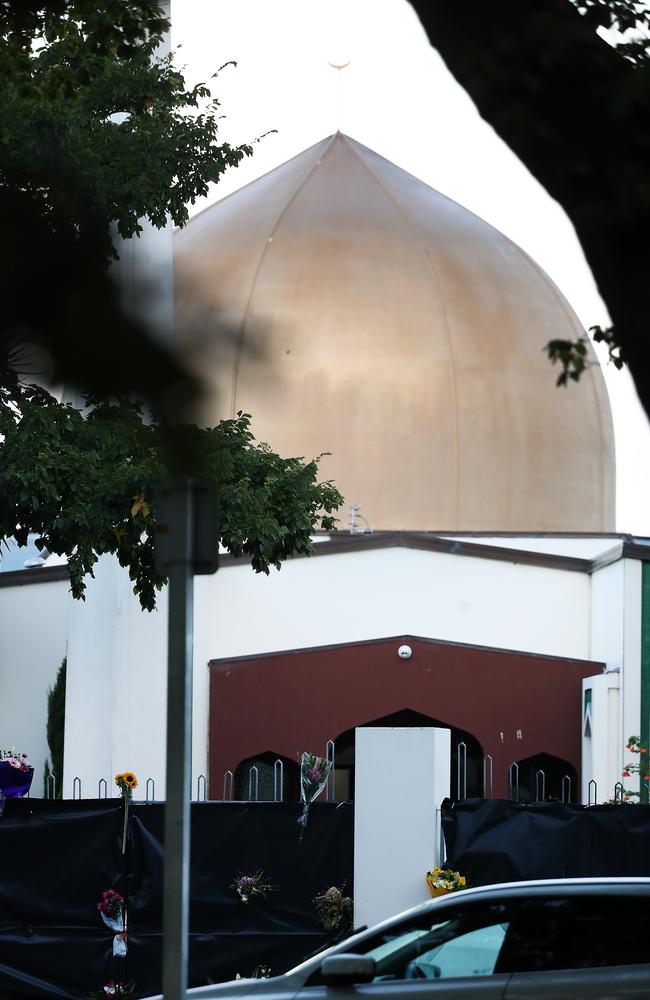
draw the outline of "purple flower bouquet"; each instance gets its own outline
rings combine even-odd
[[[1,755],[0,760],[0,792],[7,798],[16,798],[24,796],[29,791],[32,781],[34,772],[25,755]]]
[[[301,798],[303,802],[303,812],[297,823],[306,828],[309,808],[311,804],[321,793],[325,787],[332,767],[331,762],[312,754],[303,753],[301,759]],[[301,833],[301,843],[304,830]]]

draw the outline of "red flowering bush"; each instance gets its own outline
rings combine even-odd
[[[637,736],[630,736],[625,747],[627,751],[639,757],[638,761],[632,761],[625,765],[621,773],[621,778],[630,778],[638,774],[641,781],[648,783],[650,782],[650,766],[647,759],[647,748],[642,745],[641,738]],[[634,790],[623,787],[623,801],[629,802],[639,800],[642,794],[638,791]]]

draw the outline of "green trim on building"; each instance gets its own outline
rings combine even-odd
[[[587,687],[584,691],[583,702],[583,712],[582,735],[587,738],[591,738],[592,734],[592,689]]]
[[[641,617],[641,668],[640,713],[640,730],[641,746],[650,747],[650,562],[643,561],[642,566],[642,594]],[[648,783],[641,781],[641,802],[649,802]],[[631,734],[622,734],[626,739]]]

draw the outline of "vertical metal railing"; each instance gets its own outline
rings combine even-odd
[[[335,746],[334,741],[328,739],[325,749],[325,758],[326,762],[331,764],[326,784],[326,801],[333,801],[335,797]]]
[[[588,804],[589,806],[597,804],[597,795],[598,797],[597,783],[594,779],[590,779],[588,786]],[[592,799],[592,791],[593,793],[593,802]]]
[[[485,798],[493,798],[493,760],[492,755],[488,754],[483,757],[483,794]]]
[[[283,802],[284,786],[284,768],[283,761],[279,758],[274,762],[273,773],[273,802]]]
[[[508,780],[509,798],[514,801],[519,801],[519,767],[516,762],[512,762],[509,767],[508,774]]]
[[[525,770],[521,772],[521,762],[514,761],[508,765],[508,796],[513,801],[533,801],[537,803],[556,800],[558,775],[547,776],[545,769],[540,768],[533,773],[523,762]],[[460,802],[468,796],[468,747],[463,740],[457,744],[455,785],[456,798]],[[272,801],[283,802],[286,794],[284,761],[279,756],[273,763]],[[492,799],[494,795],[494,757],[486,753],[482,759],[482,791],[484,799]],[[252,802],[260,802],[260,774],[258,764],[249,766],[245,800]],[[564,805],[575,801],[574,781],[570,774],[565,773],[559,781],[559,799]],[[235,793],[234,772],[228,769],[224,772],[222,801],[233,801]],[[45,800],[56,800],[57,780],[54,770],[45,775]],[[196,796],[193,801],[207,802],[207,775],[199,774],[196,780]],[[587,785],[587,806],[598,805],[598,782],[592,778]],[[623,781],[617,781],[614,786],[613,798],[609,800],[612,804],[620,804],[627,800]],[[79,775],[73,777],[71,800],[83,800],[82,779]],[[146,778],[144,800],[150,804],[156,801],[154,778]],[[97,784],[97,798],[106,800],[111,782],[101,777]],[[332,766],[326,783],[327,801],[334,801],[334,766]],[[335,743],[330,739],[325,747],[326,761],[335,765]],[[271,788],[264,784],[262,794],[271,800]],[[114,795],[119,799],[122,793],[117,787]],[[452,773],[452,788],[454,788],[454,777]]]
[[[625,793],[623,784],[620,781],[615,783],[614,790],[614,804],[622,804],[624,799],[624,795]]]
[[[248,801],[253,802],[257,802],[259,799],[259,772],[256,765],[252,765],[249,770],[248,781]]]
[[[441,808],[436,808],[436,835],[435,839],[436,843],[436,851],[434,851],[434,861],[435,865],[442,866],[445,860],[445,846],[444,835],[442,825],[442,812]],[[437,858],[435,855],[437,852]]]

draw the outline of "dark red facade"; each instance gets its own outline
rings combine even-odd
[[[506,795],[509,763],[547,753],[570,763],[579,775],[581,730],[581,679],[602,672],[604,664],[400,636],[382,640],[211,661],[209,756],[210,795],[220,798],[225,770],[234,770],[241,761],[269,752],[298,761],[302,752],[323,753],[326,742],[351,729],[408,709],[472,734],[494,761],[494,795]],[[410,659],[400,659],[397,648],[406,643],[413,649]]]

